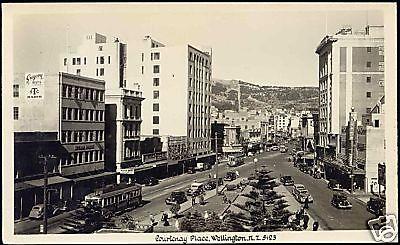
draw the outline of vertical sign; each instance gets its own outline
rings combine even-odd
[[[43,99],[44,97],[44,73],[26,73],[25,76],[25,85],[26,99]]]
[[[379,163],[378,166],[378,184],[381,185],[385,186],[385,164],[383,164]]]

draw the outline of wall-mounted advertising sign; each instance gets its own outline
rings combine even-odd
[[[25,76],[25,84],[26,98],[29,99],[43,99],[44,97],[44,73],[26,73]]]

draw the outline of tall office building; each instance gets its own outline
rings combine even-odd
[[[141,164],[140,148],[141,106],[143,100],[142,93],[138,84],[127,78],[127,45],[117,38],[110,39],[103,35],[95,33],[86,36],[82,44],[76,48],[77,52],[62,54],[60,68],[61,70],[71,72],[79,76],[82,75],[101,79],[105,81],[105,91],[106,117],[105,133],[106,155],[105,163],[108,170],[117,172],[117,182],[120,183],[120,175],[133,175],[135,171],[131,171],[134,167]]]
[[[163,138],[170,136],[186,136],[189,150],[192,156],[205,156],[211,154],[211,118],[210,114],[211,106],[210,96],[211,90],[212,59],[211,54],[197,49],[190,45],[174,46],[167,46],[153,39],[148,35],[136,46],[140,47],[134,56],[133,61],[136,69],[135,74],[135,80],[140,81],[144,97],[142,115],[143,123],[142,129],[143,135],[159,136]]]
[[[384,47],[383,26],[367,26],[364,31],[353,32],[352,28],[344,28],[334,35],[324,37],[315,52],[319,55],[319,126],[320,146],[330,150],[334,152],[338,152],[340,140],[338,136],[341,132],[343,126],[346,126],[349,119],[349,113],[352,107],[357,114],[361,118],[370,113],[376,101],[384,95]]]

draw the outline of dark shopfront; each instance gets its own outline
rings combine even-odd
[[[351,190],[352,179],[351,177],[352,173],[351,172],[351,168],[349,167],[332,163],[326,163],[326,161],[324,165],[325,169],[325,175],[327,180],[334,179],[338,181],[343,187],[345,189]],[[363,170],[355,168],[353,171],[354,178],[353,179],[354,190],[362,190],[364,189],[365,179],[365,173]]]

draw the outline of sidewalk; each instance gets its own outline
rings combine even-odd
[[[280,185],[274,189],[278,194],[284,195],[283,199],[287,201],[287,204],[290,206],[286,208],[290,211],[290,212],[295,213],[303,207],[303,205],[298,202],[284,185]],[[308,224],[307,231],[312,231],[314,221],[316,220],[305,210],[305,213],[309,216],[309,220]],[[322,230],[320,226],[318,230]]]

